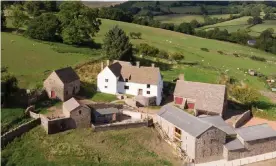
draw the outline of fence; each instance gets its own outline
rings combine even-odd
[[[1,136],[1,148],[3,148],[5,146],[15,138],[20,136],[26,132],[30,131],[33,128],[40,124],[40,119],[34,119],[17,127],[5,133]]]
[[[144,122],[139,122],[125,123],[109,124],[102,125],[98,125],[96,126],[92,124],[91,126],[92,126],[93,131],[97,132],[98,131],[116,130],[131,128],[136,128],[140,127],[147,126],[149,125],[149,121],[142,121]]]

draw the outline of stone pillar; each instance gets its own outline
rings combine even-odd
[[[151,65],[154,69],[155,65],[153,62]]]
[[[140,62],[138,61],[136,61],[136,65],[139,69],[140,65]]]

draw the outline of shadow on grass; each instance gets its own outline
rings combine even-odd
[[[85,82],[81,82],[81,86],[80,91],[78,95],[79,97],[84,99],[85,98],[91,98],[97,93],[97,89],[96,84]]]
[[[136,60],[139,61],[140,61],[140,65],[143,66],[152,66],[150,65],[155,64],[155,66],[160,68],[160,70],[168,70],[172,68],[172,65],[158,61],[154,61],[149,59],[145,59],[137,57],[136,56]]]
[[[259,101],[257,102],[256,102],[252,105],[255,107],[259,108],[260,109],[264,109],[268,110],[269,109],[276,108],[276,104],[271,103],[266,101]]]

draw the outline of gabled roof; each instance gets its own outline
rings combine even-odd
[[[261,124],[252,126],[244,127],[243,127],[236,129],[237,134],[245,141],[252,141],[262,139],[274,137],[276,137],[276,131],[271,128],[268,124]]]
[[[186,81],[182,80],[178,80],[174,91],[174,95],[176,96],[180,96],[186,98],[194,99],[195,101],[195,109],[200,110],[218,113],[219,114],[221,114],[223,110],[225,97],[226,90],[226,86],[224,85],[195,82]]]
[[[182,110],[174,106],[170,105],[166,105],[161,108],[162,109],[158,112],[157,116],[158,115],[186,132],[195,137],[197,137],[203,133],[207,130],[212,127],[212,125],[208,123],[206,123],[198,118],[189,114]]]
[[[66,67],[66,68],[59,69],[54,71],[60,79],[64,84],[67,83],[69,83],[76,80],[79,80],[79,77],[74,70],[70,67]]]
[[[239,139],[237,139],[237,138],[233,140],[224,145],[226,149],[230,150],[231,151],[232,150],[236,150],[245,148],[243,144],[241,143]]]
[[[200,117],[201,120],[210,124],[218,128],[223,131],[229,135],[236,135],[236,133],[233,128],[233,127],[228,124],[219,116],[203,116],[205,117]]]
[[[74,110],[80,106],[80,104],[76,99],[72,97],[72,98],[63,103],[63,107],[67,109],[66,110],[70,112]]]
[[[129,62],[119,61],[115,61],[114,63],[108,66],[109,68],[119,80],[120,81],[125,81],[127,78],[129,83],[130,82],[145,84],[157,85],[159,80],[160,72],[160,71],[158,67],[147,67],[141,66],[139,67],[131,65]]]

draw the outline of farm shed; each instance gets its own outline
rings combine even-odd
[[[93,120],[92,120],[95,124],[104,123],[108,123],[118,121],[120,117],[121,112],[116,108],[114,108],[110,107],[112,108],[107,108],[97,109],[93,110]]]
[[[56,99],[60,99],[61,101],[65,101],[69,99],[79,92],[80,88],[80,81],[79,77],[76,73],[71,67],[66,67],[68,68],[64,68],[53,71],[44,82],[44,88],[46,91],[49,97],[49,98]]]

